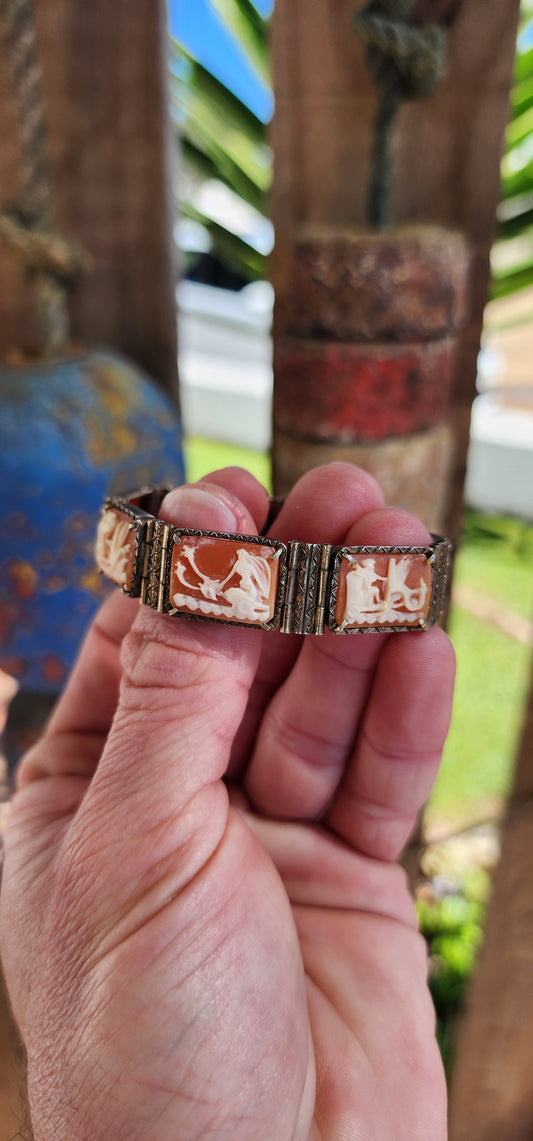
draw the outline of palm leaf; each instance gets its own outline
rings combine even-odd
[[[270,83],[270,54],[268,48],[266,32],[266,22],[250,0],[211,0],[212,5],[220,17],[224,25],[233,35],[260,79],[269,86]]]
[[[181,136],[181,155],[185,168],[200,180],[215,179],[220,179],[236,194],[262,213],[265,213],[266,197],[264,190],[246,176],[238,164],[234,162],[225,154],[216,153],[208,154],[203,139],[197,143],[192,128],[188,128],[186,133]]]
[[[268,189],[271,179],[269,152],[264,144],[259,146],[245,136],[221,115],[218,107],[207,102],[194,92],[189,91],[186,105],[181,108],[185,113],[182,130],[184,136],[194,142],[198,149],[203,149],[207,157],[220,166],[220,176],[226,181],[225,172],[230,165],[233,170],[237,166],[251,184],[263,192]]]
[[[202,224],[208,231],[211,238],[213,251],[226,266],[244,276],[250,281],[263,279],[265,275],[265,257],[237,235],[232,233],[194,207],[187,201],[182,204],[182,211],[184,215]]]
[[[533,74],[520,82],[515,83],[511,92],[510,105],[510,109],[511,121],[529,109],[533,104]]]
[[[246,105],[184,48],[174,40],[171,44],[171,99],[184,168],[193,175],[193,186],[208,178],[222,182],[247,203],[263,214],[266,207],[266,197],[271,181],[271,154],[267,145],[265,125]],[[181,207],[185,214],[201,222],[209,229],[214,253],[230,268],[249,281],[265,275],[265,258],[242,238],[224,228],[216,221],[199,213],[195,201],[196,195],[183,196]],[[222,4],[217,8],[226,26],[239,43],[257,73],[264,77],[268,71],[268,54],[266,23],[249,0],[228,0],[226,7]]]
[[[531,40],[533,0],[522,0],[519,41],[515,61],[514,76],[510,102],[510,120],[506,131],[505,150],[502,162],[502,175],[499,212],[498,240],[494,249],[491,297],[502,297],[533,284],[533,130],[533,47],[525,46]]]
[[[531,104],[514,117],[508,125],[506,135],[506,141],[508,152],[526,137],[531,136],[533,129],[533,97],[532,95]]]
[[[237,130],[256,144],[265,144],[265,127],[262,121],[235,95],[219,80],[175,41],[171,41],[171,79],[174,93],[178,99],[181,88],[181,100],[186,102],[187,92],[193,92],[196,97],[217,108],[220,115]]]

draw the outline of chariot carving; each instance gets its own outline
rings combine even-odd
[[[179,554],[175,561],[171,598],[173,606],[178,610],[183,608],[206,615],[232,621],[259,624],[267,622],[273,617],[275,586],[273,574],[277,552],[265,547],[259,547],[257,552],[249,547],[235,544],[235,556],[225,574],[220,575],[211,569],[209,574],[201,565],[202,547],[185,543],[179,547]]]
[[[422,573],[415,584],[407,584],[413,569],[412,558],[392,556],[387,560],[386,573],[380,574],[376,564],[376,559],[371,557],[363,559],[348,556],[351,566],[346,575],[346,598],[342,622],[344,626],[369,623],[383,625],[406,624],[418,621],[425,616],[428,585]]]

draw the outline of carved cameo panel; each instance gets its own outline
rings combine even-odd
[[[171,566],[170,597],[172,606],[179,611],[227,621],[255,625],[267,623],[274,617],[279,573],[280,550],[267,545],[250,543],[246,541],[207,536],[177,535],[175,541]]]
[[[425,555],[416,553],[353,553],[341,556],[335,610],[335,619],[338,627],[346,629],[368,626],[397,626],[417,625],[427,617],[431,592],[431,567]]]
[[[102,516],[97,532],[96,553],[97,562],[102,571],[113,581],[127,591],[131,590],[133,575],[135,551],[135,525],[126,514],[111,507]]]

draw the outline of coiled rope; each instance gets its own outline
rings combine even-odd
[[[433,92],[445,73],[447,49],[447,36],[444,27],[435,23],[416,24],[415,19],[416,0],[369,0],[368,4],[354,16],[354,27],[365,43],[365,60],[380,93],[374,129],[374,135],[367,203],[367,220],[374,229],[385,230],[391,226],[390,202],[393,162],[392,157],[393,125],[402,100],[425,98]]]

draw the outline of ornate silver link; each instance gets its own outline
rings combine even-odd
[[[288,544],[289,562],[285,599],[282,610],[280,630],[285,633],[310,634],[322,634],[324,630],[326,609],[327,587],[330,564],[331,546],[323,544],[308,544],[297,541],[293,541]]]

